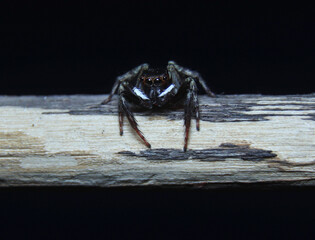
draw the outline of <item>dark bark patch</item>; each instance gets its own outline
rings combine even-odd
[[[306,120],[313,120],[313,117],[308,114],[300,113],[300,111],[307,110],[315,110],[315,104],[309,103],[307,104],[301,101],[300,103],[287,103],[284,101],[292,101],[297,100],[295,97],[282,99],[283,103],[271,104],[260,104],[253,100],[254,96],[248,95],[244,96],[240,95],[230,96],[225,96],[223,95],[216,98],[211,98],[204,96],[200,96],[200,102],[201,120],[212,122],[233,122],[256,121],[268,121],[270,117],[277,116],[294,116],[292,115],[307,116]],[[171,108],[147,110],[136,108],[133,111],[139,116],[160,116],[172,120],[182,120],[184,115],[184,110],[180,107]],[[97,106],[95,108],[85,109],[73,109],[69,110],[68,114],[79,115],[99,114],[108,115],[118,114],[117,109],[117,99],[115,99],[107,105]],[[259,113],[253,113],[252,111],[254,107],[262,107],[262,111]],[[288,105],[300,106],[300,108],[281,108]],[[280,106],[277,108],[270,108],[267,106]],[[264,100],[264,96],[259,96],[260,100]],[[289,111],[295,111],[293,113]]]
[[[314,93],[309,95],[275,96],[273,100],[278,102],[276,103],[270,100],[270,96],[254,95],[220,95],[216,98],[210,98],[206,96],[199,96],[200,102],[201,120],[212,122],[233,122],[256,121],[268,121],[270,117],[277,116],[301,116],[303,120],[315,120],[314,113],[315,108]],[[0,106],[15,106],[31,108],[40,108],[49,110],[44,114],[60,114],[83,115],[117,115],[117,96],[114,97],[113,100],[106,105],[98,105],[106,97],[98,95],[96,96],[72,95],[70,96],[28,96],[14,97],[0,96]],[[183,108],[177,108],[171,109],[167,108],[150,111],[135,109],[136,115],[141,116],[160,116],[172,120],[182,120],[184,113]],[[262,110],[258,113],[254,113],[252,110],[259,106]],[[65,110],[61,112],[50,112],[49,109],[54,109]],[[311,112],[307,113],[302,113],[306,110]],[[266,100],[266,104],[261,102]]]
[[[149,149],[144,151],[140,151],[138,154],[130,151],[124,151],[117,153],[119,154],[128,156],[144,158],[147,160],[158,160],[162,161],[167,160],[189,160],[212,161],[224,161],[228,159],[234,158],[251,161],[261,161],[267,158],[273,158],[277,156],[276,154],[269,150],[251,148],[248,146],[238,145],[231,143],[222,143],[218,148],[214,148],[197,150],[189,150],[185,152],[179,149],[168,149],[164,148],[156,149]]]

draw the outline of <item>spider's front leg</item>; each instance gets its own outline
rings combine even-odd
[[[175,68],[177,72],[178,72],[194,79],[198,81],[203,88],[207,94],[208,96],[212,97],[216,97],[216,96],[210,89],[207,85],[205,81],[199,73],[195,71],[190,70],[179,65],[173,61],[169,61],[168,64],[168,66],[171,66]]]
[[[125,96],[127,93],[125,90],[125,88],[122,83],[122,85],[119,88],[119,100],[118,107],[119,117],[119,121],[120,135],[123,135],[123,118],[125,114],[131,126],[136,132],[143,141],[148,148],[151,148],[151,146],[149,142],[146,139],[141,131],[139,130],[138,125],[133,113],[130,109],[129,105],[125,97]]]
[[[144,63],[134,68],[126,73],[122,75],[117,77],[110,94],[106,100],[102,101],[100,105],[104,105],[111,101],[111,100],[113,96],[119,88],[120,84],[127,81],[127,82],[141,74],[143,71],[144,70],[148,69],[149,65],[146,63]]]
[[[188,142],[190,129],[192,114],[195,113],[196,121],[196,128],[199,132],[200,127],[199,126],[200,118],[199,105],[197,93],[197,88],[196,83],[194,79],[190,77],[189,77],[185,79],[185,83],[187,84],[187,93],[186,97],[184,117],[185,133],[184,147],[183,150],[186,151],[187,149]]]

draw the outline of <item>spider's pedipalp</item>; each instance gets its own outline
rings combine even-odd
[[[142,90],[136,87],[135,86],[132,90],[134,94],[140,98],[140,99],[145,100],[149,100],[149,98],[141,91]]]
[[[174,83],[173,85],[172,83],[170,86],[161,93],[160,93],[158,97],[163,97],[171,92],[175,87]]]

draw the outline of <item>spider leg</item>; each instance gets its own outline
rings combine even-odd
[[[196,91],[193,95],[194,110],[195,114],[196,122],[196,130],[199,131],[200,129],[200,116],[199,103]]]
[[[184,115],[185,135],[184,146],[183,150],[186,151],[187,149],[188,142],[190,129],[191,123],[192,114],[195,113],[196,119],[196,128],[199,132],[199,125],[200,119],[199,106],[197,94],[197,88],[196,83],[194,79],[190,77],[189,77],[185,79],[185,81],[188,86],[188,87],[185,106],[184,111]]]
[[[139,130],[137,122],[134,116],[134,115],[130,109],[126,100],[123,93],[121,92],[120,91],[119,108],[119,117],[120,131],[120,135],[124,134],[123,133],[123,115],[125,114],[129,122],[132,127],[143,141],[148,148],[151,148],[151,146],[149,142],[146,139],[141,131]]]
[[[118,86],[119,86],[120,82],[117,78],[116,80],[111,91],[110,95],[107,97],[109,98],[107,98],[100,103],[100,105],[104,105],[111,101],[111,100],[113,96],[117,90]]]
[[[215,97],[216,96],[210,89],[207,85],[205,81],[199,73],[195,71],[190,70],[179,65],[173,61],[169,61],[168,64],[168,66],[173,66],[178,72],[183,74],[187,76],[187,77],[191,77],[197,80],[203,88],[207,94],[207,95],[211,97]]]
[[[133,79],[143,72],[143,70],[144,70],[148,69],[149,65],[146,63],[144,63],[134,68],[126,73],[122,75],[117,77],[114,84],[110,94],[107,99],[106,99],[100,103],[100,105],[104,105],[111,101],[111,100],[113,96],[117,91],[117,90],[122,82],[129,81],[132,79]]]
[[[123,133],[123,125],[124,113],[121,107],[120,106],[118,111],[119,111],[118,115],[119,113],[119,124],[120,134],[122,137]]]

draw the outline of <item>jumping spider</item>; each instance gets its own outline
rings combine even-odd
[[[200,116],[198,99],[197,94],[197,83],[199,83],[210,97],[215,97],[214,93],[210,90],[199,73],[180,66],[173,61],[169,61],[166,69],[160,70],[149,68],[149,65],[145,63],[137,67],[122,75],[117,77],[109,97],[100,104],[104,105],[111,101],[113,95],[118,91],[119,99],[118,107],[119,117],[120,135],[123,135],[123,117],[126,115],[132,127],[144,142],[147,147],[151,149],[151,146],[139,129],[133,113],[130,108],[130,104],[134,104],[146,109],[159,108],[164,108],[173,105],[181,100],[185,100],[184,114],[185,136],[183,151],[187,151],[187,146],[192,115],[195,114],[196,122],[196,128],[199,132],[199,126]]]

